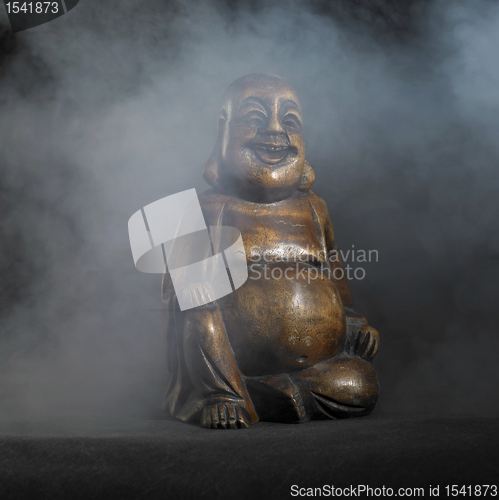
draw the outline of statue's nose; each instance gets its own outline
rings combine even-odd
[[[281,134],[285,134],[285,131],[282,126],[280,122],[276,113],[272,113],[268,122],[267,128],[266,128],[265,132],[268,134],[273,134],[277,135]]]

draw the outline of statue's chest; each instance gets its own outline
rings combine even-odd
[[[259,260],[270,261],[294,260],[323,262],[325,257],[323,243],[322,231],[318,223],[314,221],[309,202],[305,200],[300,202],[290,203],[280,203],[269,205],[250,204],[239,206],[225,206],[223,217],[223,225],[234,226],[241,232],[248,260],[255,262]]]

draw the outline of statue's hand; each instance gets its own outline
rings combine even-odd
[[[379,344],[379,332],[369,325],[365,325],[357,331],[353,340],[350,345],[350,354],[360,357],[367,360],[370,360],[374,358],[378,350]]]
[[[210,287],[203,284],[197,283],[185,288],[181,291],[184,298],[184,302],[187,302],[190,306],[190,308],[198,307],[213,302],[216,298],[213,293]]]
[[[201,419],[201,426],[214,429],[239,429],[249,427],[252,423],[249,414],[244,408],[237,404],[227,403],[219,403],[204,407]]]

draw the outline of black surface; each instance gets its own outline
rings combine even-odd
[[[302,425],[260,423],[248,430],[236,431],[207,430],[174,421],[102,417],[69,417],[43,420],[3,421],[0,425],[0,498],[291,498],[291,484],[303,487],[364,485],[394,487],[425,487],[440,484],[493,484],[499,477],[499,419],[455,416],[440,417],[399,415],[390,417],[375,413],[371,417],[347,420],[312,422]]]

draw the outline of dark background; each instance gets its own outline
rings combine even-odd
[[[375,362],[382,389],[377,411],[497,416],[499,290],[498,173],[499,151],[499,4],[485,1],[456,1],[220,2],[107,1],[85,0],[69,13],[48,24],[12,35],[3,9],[0,18],[0,228],[0,406],[7,418],[77,414],[115,414],[146,417],[159,414],[164,384],[164,353],[159,296],[160,276],[141,274],[134,268],[128,241],[127,220],[137,209],[164,196],[193,187],[203,190],[202,170],[214,144],[220,97],[229,82],[250,71],[279,74],[294,86],[302,101],[308,160],[316,172],[315,192],[327,201],[340,249],[378,249],[379,261],[365,264],[366,279],[350,282],[355,305],[381,333],[381,347]]]

